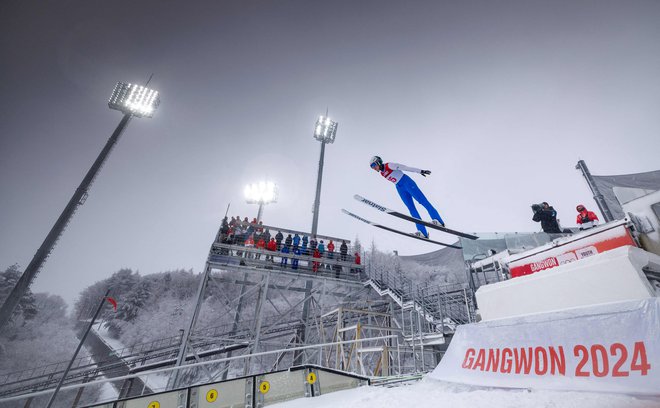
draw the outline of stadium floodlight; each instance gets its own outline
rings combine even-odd
[[[319,141],[330,144],[334,142],[337,130],[338,123],[332,120],[327,116],[320,116],[315,125],[314,138]]]
[[[263,210],[263,206],[267,204],[277,202],[278,196],[278,192],[277,185],[272,182],[261,181],[261,182],[246,185],[244,192],[247,204],[259,204],[259,208],[257,218],[257,222],[261,221],[261,217]]]
[[[319,117],[315,125],[314,134],[315,139],[321,142],[321,149],[317,179],[317,185],[313,211],[313,216],[312,229],[311,233],[313,237],[316,237],[318,224],[318,217],[319,213],[322,178],[324,159],[325,145],[333,143],[335,139],[338,125],[339,124],[329,118],[326,110],[326,115]]]
[[[118,110],[126,114],[130,114],[137,117],[151,117],[158,106],[160,101],[158,92],[140,85],[121,82],[118,82],[115,87],[109,100],[108,104],[111,109]]]
[[[112,109],[121,111],[124,115],[120,122],[110,137],[64,209],[14,287],[0,308],[0,330],[8,322],[20,300],[27,291],[48,256],[78,207],[84,203],[88,195],[88,191],[91,185],[109,154],[130,121],[134,117],[152,117],[159,104],[159,93],[140,85],[118,82],[114,89],[108,105]]]

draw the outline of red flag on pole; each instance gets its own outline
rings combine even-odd
[[[117,309],[117,303],[115,299],[111,297],[107,296],[106,299],[113,307],[115,312]]]

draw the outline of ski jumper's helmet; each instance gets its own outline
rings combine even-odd
[[[383,162],[382,159],[378,156],[373,156],[370,163],[370,166],[373,167],[376,165],[380,168],[384,167],[383,166]]]

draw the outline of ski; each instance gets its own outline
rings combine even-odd
[[[431,240],[427,238],[420,237],[413,234],[407,233],[385,226],[372,222],[359,216],[344,209],[341,211],[348,215],[361,221],[376,227],[395,233],[409,237],[436,244],[444,246],[458,249],[462,249],[462,247],[456,245],[443,243],[438,241]]]
[[[365,198],[355,193],[354,198],[359,201],[371,207],[401,219],[420,224],[457,236],[474,240],[478,239],[478,236],[443,227],[424,220],[418,219],[409,215],[401,213],[397,211],[389,209],[383,206]]]

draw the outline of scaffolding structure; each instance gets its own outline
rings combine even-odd
[[[120,398],[271,372],[309,364],[373,378],[387,378],[428,372],[437,365],[457,324],[473,321],[472,295],[466,285],[423,287],[414,284],[401,273],[391,274],[373,271],[369,266],[356,264],[354,258],[336,253],[331,257],[316,258],[302,252],[298,255],[224,243],[220,230],[211,246],[194,301],[195,308],[185,330],[170,337],[112,352],[114,361],[100,355],[77,359],[64,383],[65,387],[95,381],[101,376],[120,379],[112,383],[122,391]],[[44,392],[54,387],[62,373],[63,365],[51,365],[0,377],[0,399],[30,392]],[[169,376],[166,389],[147,387],[139,379],[165,370]],[[205,306],[210,297],[221,299],[227,312],[219,314]],[[214,315],[217,323],[209,327],[197,327],[200,315]],[[268,227],[274,232],[306,233],[277,227]],[[330,240],[343,241],[337,238],[318,236]]]

